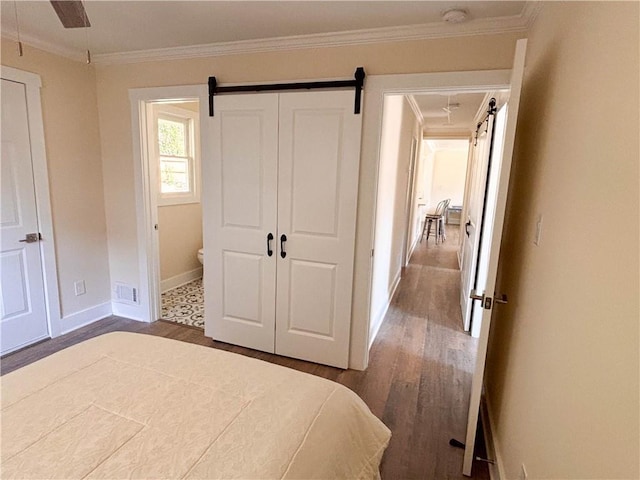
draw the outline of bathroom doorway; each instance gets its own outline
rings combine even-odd
[[[199,100],[167,101],[148,103],[146,123],[147,127],[150,191],[155,201],[155,229],[157,233],[157,271],[160,290],[160,305],[157,318],[204,329],[203,255],[202,210],[201,205]]]

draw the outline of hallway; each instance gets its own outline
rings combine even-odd
[[[459,302],[460,274],[457,257],[459,227],[451,224],[447,229],[447,241],[435,246],[433,238],[418,244],[406,269],[372,350],[367,374],[375,374],[378,379],[374,386],[359,393],[372,409],[392,430],[393,436],[380,469],[384,478],[464,479],[461,472],[463,451],[450,447],[448,442],[451,437],[464,440],[471,383],[478,341],[463,331]],[[473,478],[489,478],[487,465],[474,461]],[[388,396],[372,390],[388,388]],[[376,404],[375,398],[385,400],[384,408]]]

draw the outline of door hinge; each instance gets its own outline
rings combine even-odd
[[[371,249],[371,257],[375,256],[374,255],[374,249]]]

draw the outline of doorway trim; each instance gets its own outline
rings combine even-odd
[[[449,91],[484,92],[509,88],[510,69],[497,70],[387,75],[372,75],[368,77],[364,90],[363,126],[359,188],[353,301],[352,316],[352,326],[349,367],[359,370],[365,370],[369,361],[369,351],[382,323],[374,325],[371,316],[371,302],[373,274],[373,250],[375,239],[376,209],[382,127],[383,104],[385,95],[407,95],[425,93],[440,93]]]
[[[33,168],[33,176],[36,201],[38,227],[43,239],[39,242],[40,250],[40,259],[43,271],[45,305],[50,338],[57,337],[63,333],[55,250],[55,241],[51,208],[48,170],[40,90],[42,86],[41,77],[35,74],[2,65],[0,78],[24,84],[26,93],[29,131],[31,146],[31,157]]]
[[[151,323],[159,319],[161,302],[159,252],[159,239],[154,227],[157,222],[157,200],[153,195],[156,190],[150,184],[150,162],[147,144],[148,129],[146,111],[149,103],[166,101],[197,100],[204,106],[207,101],[207,85],[185,85],[178,86],[142,88],[130,89],[129,94],[131,113],[132,139],[134,164],[135,202],[136,207],[139,272],[139,292],[140,304],[136,306],[118,304],[118,312],[113,312],[137,320]],[[200,119],[206,118],[205,109],[200,109]]]

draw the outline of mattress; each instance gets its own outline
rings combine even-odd
[[[323,479],[336,478],[361,479],[378,478],[379,463],[390,438],[390,431],[352,391],[332,381],[236,354],[150,335],[116,332],[85,341],[4,376],[1,380],[2,399],[0,460],[2,478],[126,478]]]

